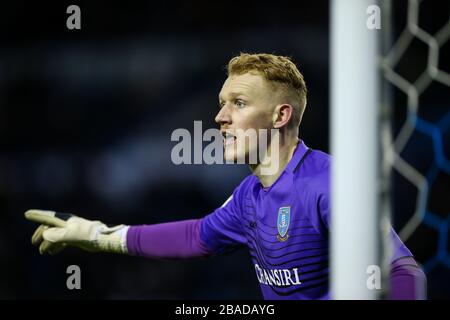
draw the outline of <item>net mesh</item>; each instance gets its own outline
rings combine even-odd
[[[410,0],[408,1],[390,1],[384,4],[383,14],[390,16],[392,23],[387,25],[384,31],[384,47],[380,61],[383,75],[385,100],[382,116],[386,124],[382,128],[383,167],[392,169],[389,175],[390,187],[392,191],[392,217],[400,236],[414,254],[427,273],[440,264],[450,269],[450,262],[448,230],[450,221],[450,75],[450,1]]]

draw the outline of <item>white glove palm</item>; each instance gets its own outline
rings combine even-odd
[[[38,247],[41,254],[47,253],[54,254],[59,252],[67,246],[77,247],[90,252],[97,252],[99,251],[117,253],[127,253],[126,240],[126,235],[128,227],[124,225],[120,225],[113,227],[109,227],[99,221],[91,221],[71,214],[59,213],[53,211],[35,210],[29,210],[24,214],[27,219],[41,224],[32,236],[32,243]]]

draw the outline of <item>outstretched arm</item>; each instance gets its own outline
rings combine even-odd
[[[131,226],[127,233],[127,243],[128,253],[132,255],[142,256],[156,258],[185,258],[206,256],[210,255],[209,251],[200,239],[200,230],[202,219],[195,219],[150,225],[136,226]]]
[[[110,227],[99,221],[92,221],[70,214],[39,210],[30,210],[25,213],[26,218],[40,224],[32,238],[32,243],[39,247],[40,253],[56,254],[67,246],[77,247],[90,252],[103,252],[118,253],[157,258],[183,258],[205,256],[210,254],[200,238],[200,230],[202,219],[181,221],[151,225],[133,226],[122,225]]]

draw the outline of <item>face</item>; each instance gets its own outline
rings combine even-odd
[[[250,152],[257,152],[257,144],[253,144],[245,143],[245,137],[244,132],[249,129],[255,129],[257,134],[259,129],[268,129],[269,132],[272,127],[273,114],[275,106],[273,91],[267,83],[265,79],[258,75],[247,73],[242,75],[232,75],[227,78],[220,92],[219,97],[220,109],[215,119],[215,121],[219,124],[221,132],[224,137],[224,157],[226,161],[232,161],[236,162],[237,159],[248,159]]]

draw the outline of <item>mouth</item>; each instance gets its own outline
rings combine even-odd
[[[224,139],[224,146],[228,146],[232,144],[236,141],[236,136],[228,132],[222,132],[222,135]]]

